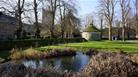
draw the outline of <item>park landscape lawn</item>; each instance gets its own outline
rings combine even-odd
[[[129,42],[113,41],[91,41],[87,42],[75,43],[61,44],[49,46],[45,46],[37,48],[33,48],[33,49],[31,48],[23,50],[23,52],[19,52],[14,56],[17,57],[15,56],[20,57],[21,55],[25,56],[29,55],[30,57],[30,53],[32,55],[38,53],[37,55],[39,55],[39,51],[45,52],[49,52],[47,53],[57,51],[56,49],[61,49],[61,51],[68,50],[74,50],[78,52],[78,51],[82,52],[86,52],[90,49],[95,49],[99,51],[109,52],[124,51],[130,53],[138,53],[138,41],[133,42],[135,41],[130,42],[129,40]],[[7,52],[3,51],[1,52],[0,53],[0,57],[5,58],[7,58],[10,54]],[[21,53],[20,55],[18,54]]]
[[[121,50],[129,53],[138,53],[138,42],[137,41],[133,42],[129,42],[115,41],[88,41],[90,42],[75,43],[62,44],[51,46],[46,46],[38,48],[40,50],[56,49],[63,49],[70,48],[75,49],[81,51],[86,51],[86,50],[91,48],[96,49],[102,51],[111,51],[112,52]]]

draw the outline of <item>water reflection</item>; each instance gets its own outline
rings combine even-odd
[[[58,69],[64,70],[79,71],[83,68],[84,68],[87,63],[88,65],[88,63],[90,59],[90,57],[83,54],[79,52],[78,52],[76,56],[70,57],[55,58],[51,59],[37,60],[35,60],[23,61],[23,63],[25,66],[34,68],[45,67],[49,66],[49,65],[54,67]]]

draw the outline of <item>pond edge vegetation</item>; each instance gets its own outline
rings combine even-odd
[[[138,61],[138,55],[136,54],[130,54],[132,55],[122,52],[117,53],[113,52],[109,53],[102,52],[100,52],[92,56],[90,61],[86,66],[86,67],[79,72],[74,72],[66,70],[61,70],[55,69],[55,68],[50,66],[45,68],[39,68],[33,69],[35,68],[26,67],[22,64],[15,62],[8,62],[1,65],[0,66],[0,76],[2,76],[2,77],[6,74],[6,76],[19,77],[26,77],[24,76],[33,77],[115,77],[137,77],[138,75],[138,62],[134,61],[132,58],[133,57],[137,58],[137,61]],[[8,70],[8,73],[3,73],[3,72],[7,72]],[[17,72],[18,70],[18,73],[14,73]],[[10,71],[9,69],[10,67]]]
[[[64,44],[68,43],[81,42],[85,42],[86,40],[82,38],[78,38],[80,37],[76,38],[48,38],[42,39],[44,38],[40,39],[25,39],[11,40],[0,40],[0,50],[5,50],[5,49],[9,50],[13,48],[23,48],[38,47],[47,46],[51,45]]]

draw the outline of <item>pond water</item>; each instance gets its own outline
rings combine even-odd
[[[86,55],[79,52],[78,51],[76,56],[68,57],[54,58],[50,59],[36,60],[26,60],[22,61],[23,64],[28,67],[37,68],[45,67],[49,66],[49,65],[61,70],[68,70],[77,72],[84,68],[85,66],[86,65],[87,65],[90,59],[90,57]]]

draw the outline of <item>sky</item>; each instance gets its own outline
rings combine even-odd
[[[96,7],[98,6],[98,0],[77,0],[78,4],[78,8],[79,6],[78,10],[78,14],[79,16],[83,16],[90,13],[94,12]]]
[[[88,24],[87,19],[91,19],[91,15],[93,19],[93,17],[94,15],[96,19],[97,17],[97,13],[96,15],[97,10],[96,10],[98,6],[98,0],[77,0],[78,5],[77,3],[78,11],[78,17],[81,18],[81,24],[83,25],[82,28],[84,29],[86,24]],[[90,17],[87,17],[88,16]],[[96,24],[96,23],[95,22],[95,24]]]
[[[78,8],[78,16],[79,16],[79,18],[81,18],[82,21],[82,24],[85,24],[86,21],[86,17],[88,15],[90,17],[90,15],[92,15],[92,17],[95,20],[95,22],[100,20],[97,19],[98,16],[97,16],[97,8],[100,8],[98,6],[99,5],[99,2],[98,2],[99,0],[77,0],[77,2],[78,3],[77,6],[80,7]],[[120,10],[120,8],[119,7],[121,7],[118,5],[116,6],[115,13],[116,13],[115,18],[117,18],[118,19],[119,18],[120,19],[119,17],[120,17],[121,14],[120,14],[120,11],[117,10]],[[133,3],[131,3],[131,6],[133,6]],[[94,24],[98,24],[99,22]],[[132,7],[131,7],[132,8]],[[131,11],[132,11],[132,10]]]

